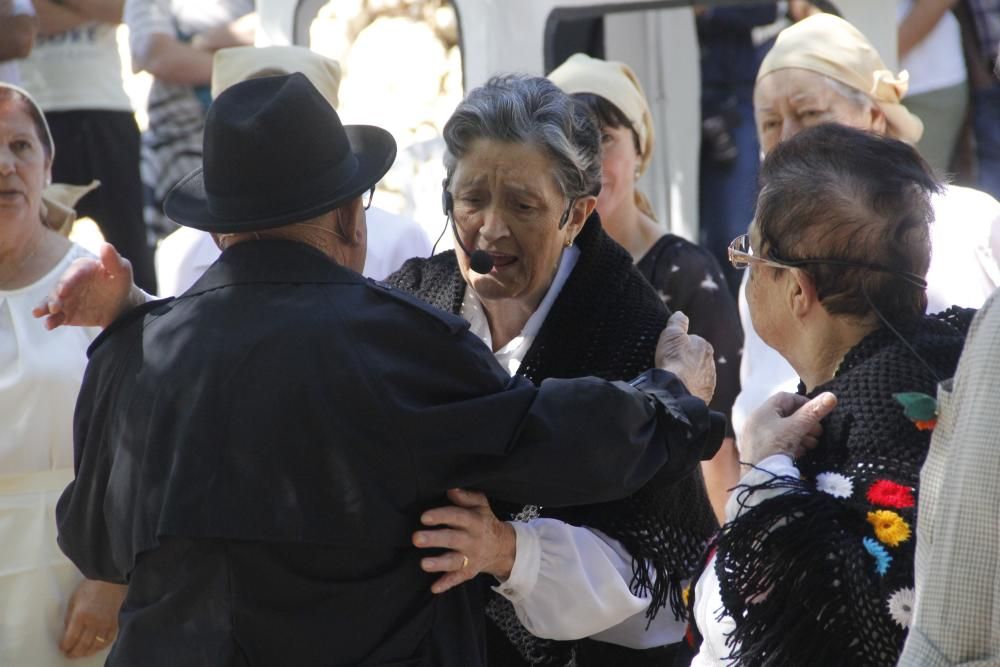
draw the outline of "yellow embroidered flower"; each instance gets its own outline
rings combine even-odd
[[[689,585],[682,590],[682,601],[685,608],[688,607],[690,597],[691,589]]]
[[[867,520],[872,524],[877,538],[883,543],[893,547],[897,546],[910,538],[912,532],[909,524],[897,513],[887,510],[879,510],[867,513]]]

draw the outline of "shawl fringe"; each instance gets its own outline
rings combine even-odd
[[[845,573],[831,575],[831,569],[840,570],[843,554],[838,542],[854,538],[861,545],[861,535],[848,527],[857,518],[837,499],[821,492],[811,492],[802,481],[786,477],[777,477],[757,486],[741,488],[738,492],[744,497],[753,492],[783,489],[788,492],[749,510],[721,530],[716,568],[722,587],[722,601],[734,619],[740,619],[727,641],[734,664],[743,667],[770,665],[843,665],[848,648],[842,645],[843,637],[855,634],[848,628],[834,628],[846,618],[837,612],[854,603],[850,596]],[[839,575],[842,581],[838,587],[835,583]],[[790,572],[802,573],[798,576],[789,576]],[[829,632],[816,633],[818,627]]]

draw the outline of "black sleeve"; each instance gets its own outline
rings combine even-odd
[[[421,495],[426,497],[456,486],[480,489],[499,499],[515,502],[534,502],[552,506],[581,504],[621,498],[637,490],[664,465],[678,478],[695,468],[707,448],[713,453],[722,439],[723,417],[713,417],[702,401],[689,395],[674,375],[658,370],[647,372],[642,388],[595,378],[549,380],[536,387],[522,377],[510,378],[483,343],[463,328],[448,335],[444,328],[391,326],[386,318],[384,326],[366,327],[366,345],[355,345],[357,364],[378,381],[369,388],[382,413],[387,437],[396,438],[411,455]],[[379,308],[368,310],[372,318],[380,318]]]
[[[743,332],[740,324],[738,308],[715,258],[701,247],[682,241],[664,249],[657,258],[652,280],[654,287],[673,311],[683,311],[689,318],[689,332],[705,338],[714,347],[717,375],[716,389],[710,407],[730,417],[733,405],[740,391],[739,373],[743,343]]]
[[[150,308],[143,306],[129,318],[115,324],[115,341],[110,345],[106,335],[98,338],[91,348],[91,360],[84,375],[74,417],[74,456],[75,478],[60,497],[56,510],[59,547],[87,578],[125,584],[125,571],[115,564],[113,543],[106,520],[105,507],[108,486],[112,471],[111,433],[116,419],[120,419],[123,413],[116,398],[130,395],[131,375],[127,370],[137,359],[133,352],[141,353],[141,345],[132,346],[141,332],[141,326],[129,327],[129,322],[135,322]]]

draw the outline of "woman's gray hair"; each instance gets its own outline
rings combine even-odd
[[[601,151],[599,130],[591,114],[546,78],[515,74],[494,76],[482,86],[472,90],[460,104],[445,125],[444,136],[446,147],[444,162],[447,172],[446,184],[450,184],[457,163],[468,151],[473,142],[480,139],[536,145],[549,155],[555,165],[554,176],[564,195],[569,199],[598,194],[601,187]]]
[[[862,110],[866,111],[875,105],[875,101],[865,92],[843,83],[824,74],[818,73],[823,79],[827,86],[840,96],[846,99],[858,108]]]

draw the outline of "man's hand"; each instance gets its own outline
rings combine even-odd
[[[65,631],[59,645],[61,651],[69,658],[80,658],[90,656],[107,647],[114,641],[118,628],[118,613],[127,591],[125,586],[84,579],[79,585],[70,598],[65,619]]]
[[[666,327],[661,334],[656,349],[655,359],[657,367],[671,372],[678,376],[691,394],[709,404],[714,393],[716,382],[716,372],[713,347],[706,340],[696,335],[688,335],[688,317],[678,310],[669,319]]]
[[[128,308],[145,303],[146,295],[133,282],[131,263],[119,255],[112,245],[105,243],[101,246],[99,259],[81,258],[73,262],[60,278],[52,293],[32,311],[35,318],[45,318],[45,327],[49,330],[62,326],[87,326],[106,327]]]
[[[820,422],[836,407],[837,399],[832,393],[825,392],[810,400],[803,396],[783,392],[774,395],[749,416],[737,441],[743,463],[755,465],[774,454],[784,454],[796,459],[817,445],[822,429]]]
[[[413,543],[420,548],[442,548],[451,550],[439,555],[422,559],[421,566],[424,571],[445,573],[431,587],[432,592],[438,594],[473,578],[481,572],[491,574],[502,580],[509,578],[513,567],[516,551],[516,533],[511,525],[498,519],[493,513],[484,493],[454,489],[447,491],[447,497],[456,505],[428,510],[420,519],[425,526],[441,526],[435,530],[417,531],[413,536]]]

